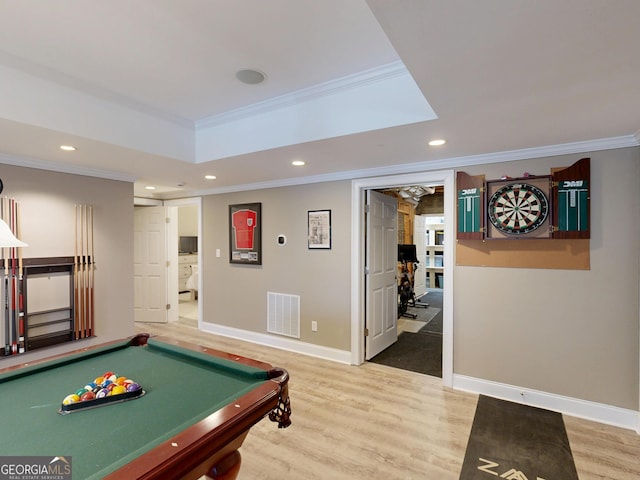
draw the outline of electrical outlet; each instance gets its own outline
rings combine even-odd
[[[311,329],[313,332],[317,332],[317,323],[316,321],[312,321],[311,324]]]

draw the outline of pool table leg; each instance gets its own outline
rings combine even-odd
[[[235,450],[223,458],[215,465],[211,469],[206,476],[212,480],[235,480],[239,472],[241,463],[241,456],[239,451]]]

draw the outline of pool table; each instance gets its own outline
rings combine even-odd
[[[252,426],[267,416],[281,427],[289,426],[288,372],[265,363],[163,337],[142,334],[131,338],[74,351],[68,354],[0,370],[0,398],[3,406],[0,418],[0,451],[3,456],[55,456],[71,458],[73,479],[197,479],[204,475],[217,479],[235,479],[240,468],[239,448]],[[93,408],[79,409],[67,414],[60,414],[62,399],[107,371],[111,371],[134,380],[142,386],[144,394],[134,399]]]

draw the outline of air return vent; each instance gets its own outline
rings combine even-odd
[[[270,292],[267,293],[268,309],[268,323],[267,332],[291,337],[300,338],[300,296]]]

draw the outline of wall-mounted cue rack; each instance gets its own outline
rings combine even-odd
[[[38,258],[22,258],[21,248],[2,249],[2,260],[0,264],[0,297],[2,301],[0,312],[0,357],[21,354],[38,349],[95,336],[94,319],[94,271],[95,265],[93,247],[93,210],[91,206],[77,205],[75,209],[75,256]],[[9,222],[12,230],[17,233],[16,223]]]
[[[25,258],[22,262],[22,273],[20,277],[5,277],[2,287],[3,298],[10,299],[5,302],[2,314],[4,327],[3,352],[5,356],[20,354],[33,350],[73,340],[74,309],[73,296],[73,257],[57,257],[53,258]]]
[[[59,344],[74,340],[74,312],[73,283],[74,285],[73,257],[59,257],[55,258],[43,258],[25,259],[24,280],[23,290],[24,294],[25,342],[27,351]]]

